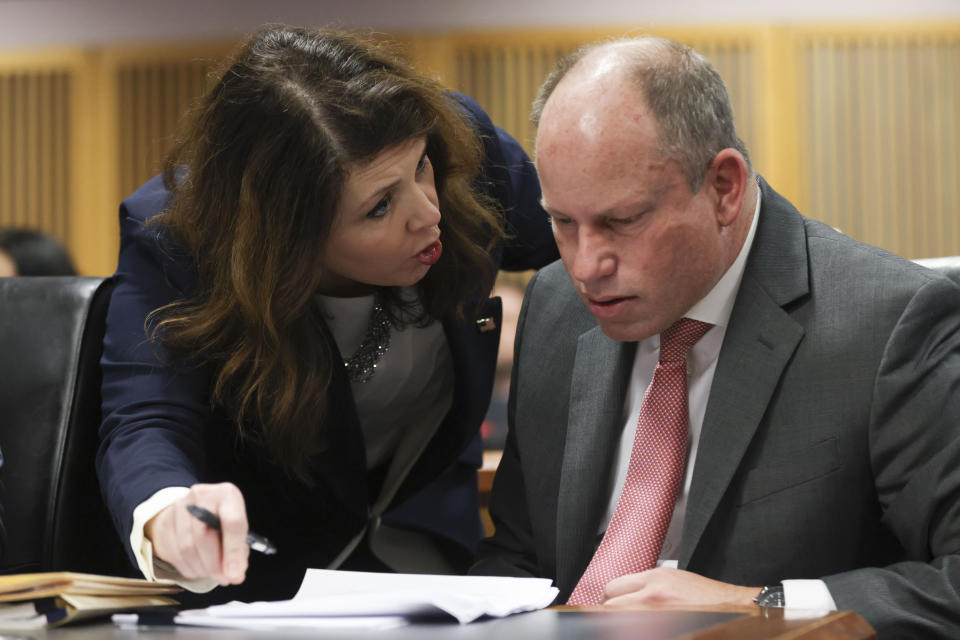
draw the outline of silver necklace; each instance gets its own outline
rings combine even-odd
[[[348,379],[352,382],[367,382],[373,377],[378,363],[389,349],[391,340],[390,335],[391,321],[380,300],[379,296],[375,296],[370,322],[364,337],[360,345],[351,357],[344,361]]]

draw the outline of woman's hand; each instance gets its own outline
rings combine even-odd
[[[229,483],[193,485],[187,495],[162,510],[145,524],[145,535],[152,542],[154,555],[170,564],[186,579],[211,578],[222,586],[243,583],[248,564],[249,548],[246,542],[248,526],[243,496],[235,485]],[[193,504],[204,508],[219,516],[221,523],[221,530],[210,528],[187,511],[186,506]]]

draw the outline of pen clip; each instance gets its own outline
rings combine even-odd
[[[216,530],[221,530],[221,522],[219,517],[214,513],[202,507],[190,504],[185,506],[188,512],[209,527]],[[276,547],[270,540],[263,536],[253,532],[248,532],[246,541],[252,550],[268,555],[272,555],[277,553]]]
[[[247,535],[246,540],[251,549],[266,555],[273,555],[277,553],[276,547],[265,537],[252,532]]]

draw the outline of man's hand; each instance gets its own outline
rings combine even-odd
[[[662,567],[643,572],[625,575],[610,581],[605,588],[604,606],[616,607],[676,605],[693,605],[698,606],[721,605],[753,605],[753,599],[760,591],[761,587],[745,587],[719,582],[687,571]]]
[[[195,484],[187,495],[164,509],[145,524],[145,535],[152,542],[154,555],[170,564],[186,579],[211,578],[222,586],[243,583],[248,563],[249,548],[246,542],[248,527],[243,496],[235,485],[228,483],[214,484]],[[221,530],[212,529],[189,513],[185,507],[191,504],[202,507],[220,516]]]

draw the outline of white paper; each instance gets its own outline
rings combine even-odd
[[[249,616],[235,617],[213,616],[201,609],[184,611],[173,618],[176,624],[225,628],[236,628],[266,631],[295,628],[353,630],[382,630],[396,628],[407,624],[407,619],[399,616],[306,617],[253,617]]]
[[[263,628],[267,624],[272,628],[285,625],[298,626],[321,620],[341,620],[340,624],[376,617],[386,624],[397,624],[389,618],[405,618],[446,613],[465,624],[483,616],[501,617],[515,613],[539,609],[551,604],[558,592],[548,579],[472,576],[456,576],[374,573],[309,569],[300,589],[293,599],[283,601],[244,603],[236,602],[181,613],[174,620],[179,623]]]

